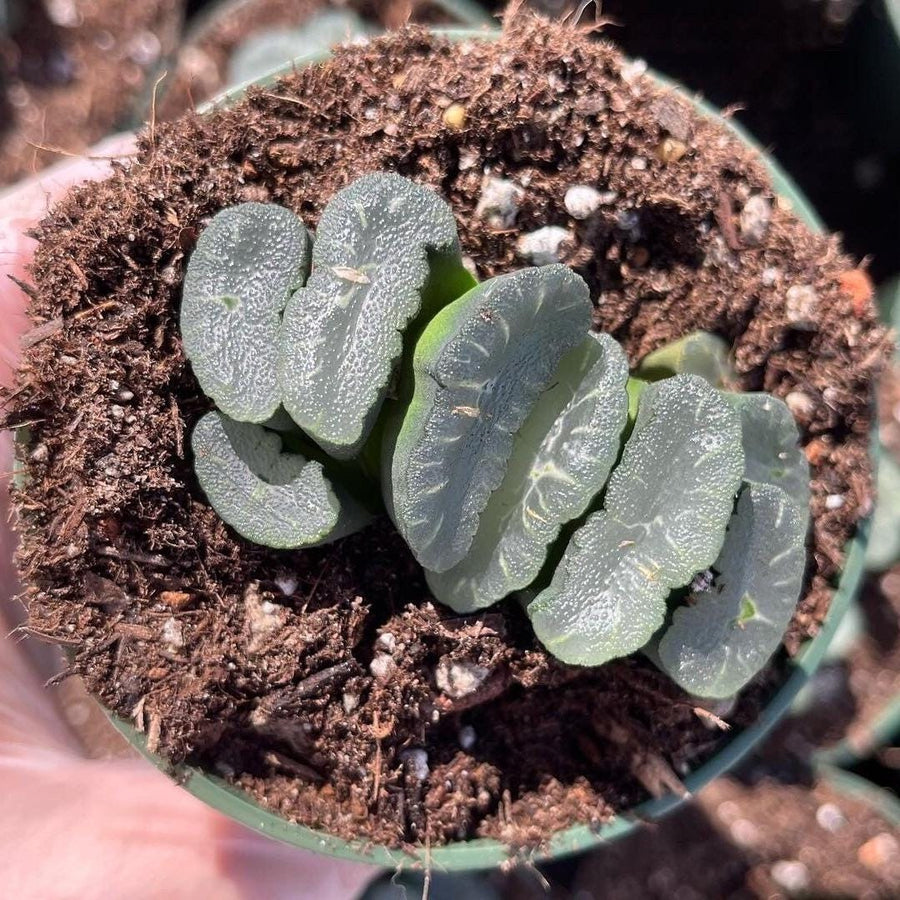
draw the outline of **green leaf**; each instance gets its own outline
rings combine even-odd
[[[745,465],[744,480],[751,483],[768,484],[782,489],[794,502],[805,517],[809,516],[809,467],[807,459],[799,444],[800,436],[797,425],[789,409],[783,401],[767,393],[743,393],[724,395],[740,414]]]
[[[633,373],[637,378],[654,381],[677,374],[692,374],[700,376],[716,387],[725,387],[736,378],[730,358],[730,345],[721,337],[707,332],[697,331],[662,347],[644,357]]]
[[[657,655],[663,669],[689,693],[706,697],[729,697],[742,688],[765,664],[778,647],[790,621],[802,588],[806,561],[805,546],[806,519],[782,489],[766,484],[745,484],[718,559],[712,564],[717,577],[707,591],[693,595],[687,605],[676,608],[671,625],[660,640]]]
[[[550,652],[566,663],[594,666],[641,649],[663,623],[669,591],[684,585],[713,562],[721,547],[743,468],[739,417],[721,394],[699,377],[682,375],[646,386],[642,395],[634,430],[607,488],[603,510],[592,514],[572,538],[550,584],[526,607],[537,636]]]
[[[628,409],[628,362],[620,346],[608,335],[592,334],[563,358],[555,377],[555,384],[541,395],[516,437],[505,478],[499,488],[490,496],[469,554],[445,573],[425,573],[436,598],[458,612],[470,612],[490,605],[535,580],[562,526],[583,514],[604,485],[617,458]]]
[[[307,434],[333,456],[346,459],[357,454],[367,438],[386,394],[391,374],[403,349],[403,331],[421,311],[429,314],[474,283],[461,264],[455,220],[449,206],[431,190],[394,174],[373,174],[358,179],[334,196],[322,214],[313,251],[313,271],[306,285],[293,296],[286,307],[280,347],[279,378],[285,409]],[[430,279],[433,268],[441,271],[441,279]]]
[[[876,505],[870,528],[870,535],[866,553],[866,568],[871,571],[883,571],[889,568],[900,559],[900,466],[887,448],[882,445],[878,463]]]
[[[396,525],[421,565],[434,572],[444,572],[459,562],[469,549],[490,494],[501,484],[517,433],[540,394],[550,386],[562,357],[585,339],[592,319],[588,286],[565,266],[553,265],[499,276],[478,286],[440,312],[427,327],[417,345],[413,362],[414,392],[397,437],[385,483],[390,509]]]
[[[343,537],[364,526],[369,517],[349,499],[338,495],[325,475],[322,465],[297,454],[283,453],[281,437],[257,425],[235,421],[213,411],[197,422],[192,438],[196,473],[201,487],[218,515],[244,537],[255,543],[279,549],[293,549],[313,546]]]
[[[255,80],[298,58],[324,52],[339,44],[373,33],[374,29],[362,20],[354,11],[346,9],[326,9],[309,17],[297,28],[272,28],[253,33],[236,48],[229,61],[229,85],[237,85]]]
[[[287,209],[274,205],[245,203],[218,212],[200,236],[185,273],[181,311],[181,329],[183,345],[203,392],[228,416],[239,421],[261,423],[273,416],[281,402],[277,376],[277,352],[282,313],[290,293],[303,283],[309,267],[309,235],[299,218]]]

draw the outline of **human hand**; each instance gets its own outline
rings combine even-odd
[[[4,895],[22,900],[91,900],[109,897],[142,900],[214,897],[218,900],[297,898],[351,900],[375,874],[371,868],[296,850],[249,831],[196,800],[146,763],[137,759],[89,760],[18,642],[5,636],[11,628],[11,600],[17,592],[12,560],[13,538],[9,528],[7,480],[12,469],[12,448],[9,434],[0,435],[0,583],[0,871]],[[130,152],[133,138],[119,136],[97,146],[92,157],[63,162],[0,197],[0,385],[10,385],[18,353],[19,336],[26,328],[26,296],[8,275],[24,280],[35,243],[24,234],[72,184],[105,174],[109,156]]]

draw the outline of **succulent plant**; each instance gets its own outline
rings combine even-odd
[[[294,28],[283,27],[266,29],[255,33],[242,42],[233,53],[229,63],[229,83],[236,85],[252,81],[297,58],[328,50],[337,45],[372,34],[376,31],[353,11],[348,9],[325,9],[309,17],[301,26]]]
[[[708,697],[733,693],[756,673],[776,649],[803,586],[809,476],[793,419],[784,403],[766,394],[734,394],[718,389],[734,382],[724,340],[699,332],[649,355],[630,378],[624,351],[610,335],[592,333],[589,288],[572,270],[556,264],[513,272],[477,284],[463,266],[453,213],[436,194],[394,174],[363,176],[336,194],[321,215],[314,243],[295,213],[273,205],[243,204],[216,214],[199,240],[186,274],[182,307],[183,344],[202,388],[219,407],[198,422],[192,438],[198,482],[217,513],[247,540],[277,548],[307,547],[347,535],[369,521],[371,504],[356,499],[379,486],[385,508],[421,566],[436,598],[458,612],[470,612],[518,595],[540,641],[565,663],[593,666],[642,649],[688,691]]]

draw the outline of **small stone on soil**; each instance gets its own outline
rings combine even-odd
[[[560,245],[571,236],[567,230],[558,226],[547,226],[532,232],[522,235],[517,242],[517,249],[520,255],[528,260],[534,265],[546,265],[561,262]]]
[[[790,895],[794,895],[805,891],[809,884],[809,871],[804,863],[794,860],[780,860],[771,867],[771,874],[774,881]]]
[[[477,739],[477,735],[475,729],[470,725],[466,725],[459,729],[458,739],[460,747],[464,750],[468,750],[475,746]]]
[[[796,420],[802,424],[809,422],[815,411],[815,405],[809,395],[801,391],[792,391],[783,399]]]
[[[485,221],[489,227],[500,230],[510,229],[514,226],[519,210],[519,202],[525,193],[521,187],[511,181],[490,176],[486,176],[482,183],[481,194],[476,207],[476,215]]]
[[[886,865],[900,853],[900,844],[894,836],[887,832],[882,832],[869,840],[859,847],[857,854],[859,861],[868,868],[877,871]]]
[[[837,510],[844,506],[845,502],[844,496],[840,494],[831,494],[826,497],[825,504],[827,510]]]
[[[812,331],[818,330],[819,296],[811,285],[794,285],[787,290],[786,299],[785,314],[788,322],[797,330]]]
[[[396,664],[390,655],[383,653],[377,653],[370,663],[369,669],[373,677],[381,683],[388,682],[396,669]]]
[[[392,655],[396,647],[396,638],[391,632],[385,632],[379,635],[375,643],[376,649]]]
[[[424,781],[428,778],[430,771],[427,752],[420,748],[413,748],[402,752],[401,757],[407,779],[410,778],[418,782]]]
[[[445,694],[454,699],[459,699],[475,692],[484,682],[490,674],[490,670],[469,661],[463,661],[459,662],[442,659],[438,664],[435,670],[435,681],[438,688]]]
[[[771,222],[771,205],[762,195],[754,195],[748,199],[740,214],[740,234],[744,243],[751,246],[758,246],[764,241]]]
[[[816,814],[816,820],[820,827],[830,832],[834,833],[838,831],[847,824],[847,819],[839,808],[834,803],[826,803],[818,807]]]
[[[170,617],[164,622],[161,633],[162,640],[170,650],[175,651],[182,649],[184,646],[183,630],[180,624],[174,617]]]
[[[344,692],[342,696],[342,704],[346,713],[350,713],[357,709],[360,703],[360,697],[358,694],[350,692]]]
[[[596,211],[602,203],[601,194],[593,187],[586,185],[575,185],[567,190],[564,200],[565,207],[570,216],[579,220],[586,219]]]
[[[767,287],[772,287],[777,283],[781,275],[780,270],[774,267],[766,267],[761,274],[761,280],[763,285]]]

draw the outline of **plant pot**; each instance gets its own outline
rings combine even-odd
[[[256,830],[292,845],[338,857],[391,868],[431,867],[446,871],[483,869],[498,866],[518,855],[508,846],[493,839],[478,839],[404,851],[375,844],[369,840],[345,840],[327,833],[293,823],[263,808],[248,795],[214,775],[190,766],[179,766],[173,774],[170,764],[147,749],[147,738],[115,715],[111,720],[135,747],[160,768],[175,775],[180,783],[195,796],[232,818]],[[752,724],[733,736],[718,752],[684,778],[685,786],[692,792],[734,766],[784,714],[821,661],[831,639],[860,582],[866,538],[866,527],[861,524],[847,548],[842,572],[820,632],[803,646],[789,663],[790,673]],[[599,829],[580,824],[554,833],[540,850],[528,856],[533,861],[565,856],[619,837],[637,827],[637,822],[662,816],[683,801],[673,793],[641,804]],[[790,203],[794,211],[812,230],[821,231],[821,223],[799,191],[771,159],[764,160],[776,192]],[[731,122],[724,120],[745,145],[762,154],[751,138]],[[245,92],[244,86],[222,96],[215,105],[230,105]],[[453,38],[490,37],[482,32],[452,32]],[[699,101],[692,101],[707,116],[717,116],[715,111]],[[301,58],[292,65],[299,67],[315,61]],[[275,79],[275,73],[257,83],[264,85]],[[661,84],[670,84],[660,76],[655,76]]]

